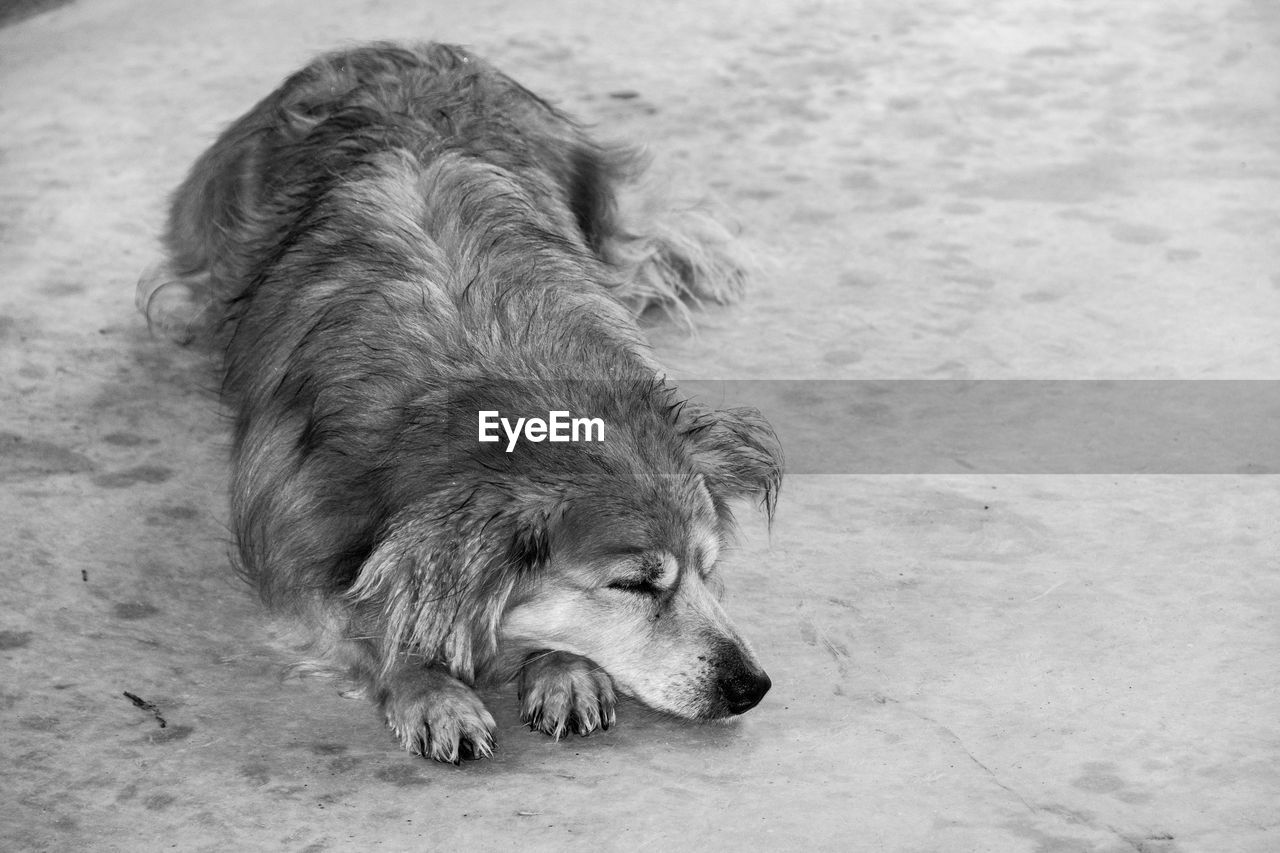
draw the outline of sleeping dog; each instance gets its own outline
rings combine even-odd
[[[757,500],[771,519],[783,469],[776,436],[752,409],[712,410],[681,398],[643,344],[634,313],[648,304],[727,300],[740,289],[741,272],[724,231],[696,214],[637,230],[623,222],[617,193],[640,172],[635,152],[594,142],[576,123],[477,57],[454,46],[376,44],[324,56],[297,73],[225,131],[194,166],[172,200],[164,261],[139,283],[139,304],[147,315],[218,353],[224,400],[235,416],[231,519],[241,571],[272,610],[306,627],[313,655],[351,677],[378,704],[405,750],[447,762],[490,755],[495,723],[472,687],[483,680],[515,680],[524,721],[553,736],[608,728],[615,720],[615,689],[681,718],[713,719],[746,712],[765,696],[771,681],[718,602],[716,568],[738,498]],[[587,422],[590,440],[548,440],[547,417]],[[523,423],[522,441],[484,440],[487,423]]]

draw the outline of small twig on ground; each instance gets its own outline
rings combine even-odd
[[[133,703],[137,707],[151,712],[154,716],[161,728],[165,728],[167,723],[157,706],[128,691],[124,691],[123,695]]]

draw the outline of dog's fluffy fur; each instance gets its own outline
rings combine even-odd
[[[633,154],[594,143],[571,119],[457,46],[380,44],[324,56],[299,72],[228,129],[197,162],[172,201],[166,261],[141,281],[138,300],[149,316],[173,326],[174,306],[186,310],[181,329],[222,353],[224,397],[235,415],[232,520],[241,568],[270,607],[307,625],[319,656],[350,674],[379,705],[406,750],[449,762],[492,752],[494,721],[471,688],[480,678],[516,679],[524,720],[553,736],[608,727],[614,720],[615,686],[651,706],[683,717],[711,719],[743,712],[761,700],[770,681],[719,605],[712,575],[736,497],[754,497],[771,516],[781,476],[780,451],[773,432],[755,410],[712,411],[681,400],[647,353],[631,311],[648,303],[729,298],[741,281],[722,234],[700,218],[635,234],[620,219],[615,193],[636,172]],[[476,424],[480,409],[522,418],[559,410],[604,420],[605,441],[592,443],[480,443]]]

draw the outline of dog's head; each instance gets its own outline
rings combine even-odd
[[[759,413],[749,409],[711,410],[670,403],[663,393],[624,395],[630,409],[615,410],[602,443],[591,445],[524,444],[509,454],[497,444],[476,445],[474,420],[458,438],[448,471],[417,470],[404,463],[394,469],[404,482],[433,484],[430,494],[384,532],[349,595],[381,634],[385,661],[405,653],[440,662],[466,680],[518,663],[528,654],[554,649],[587,657],[607,671],[621,689],[651,707],[688,718],[713,719],[741,713],[758,704],[771,682],[719,603],[718,560],[733,531],[731,505],[741,498],[756,498],[771,520],[782,473],[781,451],[773,431]],[[470,400],[452,411],[476,411]]]
[[[770,679],[719,603],[721,587],[717,569],[720,553],[732,533],[730,506],[737,498],[757,497],[771,518],[781,475],[781,458],[775,435],[762,418],[752,410],[708,411],[681,411],[673,447],[627,447],[624,454],[611,453],[605,466],[587,465],[559,508],[534,524],[540,564],[512,598],[499,630],[505,646],[534,651],[550,648],[587,657],[608,672],[621,689],[651,707],[688,718],[711,719],[742,713],[757,705],[771,686]]]

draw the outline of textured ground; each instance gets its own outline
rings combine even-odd
[[[691,726],[623,707],[616,731],[557,744],[522,730],[508,697],[495,697],[501,747],[494,760],[451,769],[399,755],[370,706],[340,698],[330,681],[280,681],[281,658],[254,604],[226,570],[224,429],[195,357],[151,339],[131,306],[134,280],[155,254],[165,195],[219,128],[317,50],[371,37],[423,37],[465,42],[614,137],[649,141],[673,180],[710,188],[732,211],[766,262],[745,304],[703,314],[699,336],[655,328],[657,351],[681,376],[718,379],[1280,379],[1280,16],[1269,2],[821,2],[576,4],[565,0],[472,3],[83,0],[0,28],[0,755],[0,848],[25,849],[782,849],[1070,851],[1274,851],[1280,782],[1278,483],[1257,460],[1197,477],[1117,469],[1028,476],[946,467],[889,477],[810,465],[788,481],[772,535],[753,521],[729,563],[729,607],[760,650],[776,686],[761,706],[732,726]],[[1239,424],[1265,458],[1275,457],[1278,410]],[[884,410],[854,407],[836,445],[883,426]]]

